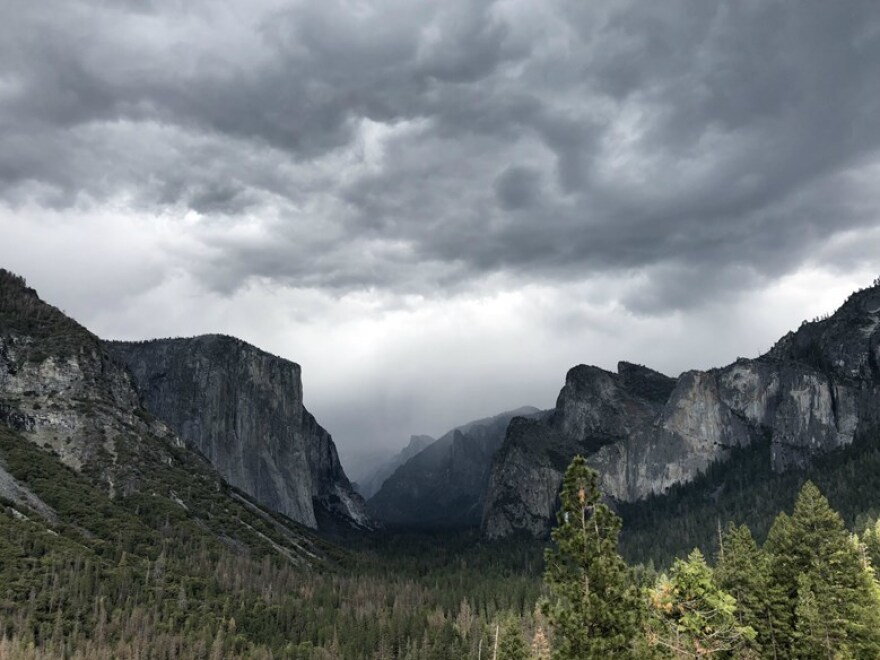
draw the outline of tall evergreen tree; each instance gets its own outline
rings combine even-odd
[[[861,560],[859,549],[845,528],[842,520],[814,484],[806,482],[799,495],[791,517],[780,514],[772,529],[765,546],[770,555],[771,579],[770,583],[776,632],[784,643],[779,658],[880,658],[880,597],[870,569]]]
[[[528,651],[527,646],[522,634],[518,620],[512,616],[508,616],[500,626],[498,632],[497,656],[495,660],[528,660]]]
[[[557,517],[558,523],[552,534],[554,546],[546,551],[545,582],[552,596],[546,607],[546,613],[554,630],[554,660],[583,660],[635,657],[634,647],[640,632],[641,602],[627,566],[618,553],[618,537],[621,525],[620,519],[605,505],[600,502],[597,473],[588,467],[583,457],[577,456],[566,471],[561,492],[561,508]]]
[[[872,522],[868,525],[863,533],[862,538],[867,555],[875,572],[875,576],[880,580],[880,519]]]
[[[775,658],[778,644],[774,634],[770,599],[768,595],[770,580],[770,569],[769,556],[759,548],[747,526],[743,525],[738,527],[731,522],[720,539],[719,550],[714,575],[719,587],[734,597],[737,603],[736,618],[741,626],[748,626],[755,630],[757,638],[748,645],[756,652],[762,652],[765,657]]]
[[[828,640],[825,635],[826,627],[822,621],[823,614],[819,611],[819,604],[810,579],[807,574],[801,573],[798,577],[798,592],[795,610],[795,640],[796,656],[801,660],[822,660],[826,658],[835,658],[840,656],[848,658],[852,656],[848,646],[834,645],[838,648],[832,650],[827,644]]]

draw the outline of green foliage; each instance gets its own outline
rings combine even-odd
[[[752,628],[756,633],[756,638],[747,642],[747,647],[756,653],[762,652],[771,657],[775,657],[777,644],[772,623],[771,603],[768,594],[770,583],[770,558],[756,543],[748,527],[744,525],[738,527],[730,523],[722,537],[715,569],[715,577],[719,587],[729,593],[737,602],[736,617],[740,625]]]
[[[774,520],[763,548],[759,547],[747,526],[730,524],[723,535],[718,529],[718,562],[714,571],[696,548],[686,560],[676,559],[668,577],[661,577],[647,593],[648,616],[645,625],[645,641],[662,657],[698,658],[703,656],[792,660],[859,658],[880,658],[880,590],[871,564],[879,526],[872,520],[865,526],[864,543],[847,531],[843,519],[814,484],[808,481],[802,487],[790,515],[779,513]],[[604,612],[600,606],[584,607],[579,601],[578,584],[589,585],[590,568],[599,554],[614,561],[616,547],[588,542],[588,522],[603,519],[591,505],[596,502],[595,479],[578,459],[565,475],[559,524],[553,535],[558,548],[548,555],[546,581],[557,599],[550,609],[556,629],[555,658],[614,657],[606,650],[603,655],[594,651],[598,636],[587,633],[589,622],[583,615],[584,611]],[[582,567],[575,562],[562,571],[559,556],[563,549],[574,557],[589,558]],[[839,469],[850,470],[852,455],[834,458]],[[652,651],[642,646],[637,657],[650,658]],[[640,637],[634,634],[629,651],[639,647]],[[599,525],[592,536],[602,538]]]
[[[282,657],[314,660],[332,657],[356,660],[374,657],[451,660],[476,656],[480,646],[485,657],[493,639],[487,631],[489,621],[510,616],[525,623],[537,593],[538,580],[501,547],[475,547],[472,540],[433,538],[430,545],[440,549],[441,561],[427,551],[428,539],[387,540],[388,551],[383,553],[380,540],[372,550],[357,548],[344,564],[329,571],[317,571],[291,565],[281,557],[256,560],[229,550],[194,543],[171,532],[162,552],[152,562],[131,554],[112,562],[103,560],[83,545],[52,534],[39,522],[17,520],[4,509],[0,518],[0,637],[16,638],[23,648],[32,642],[45,651],[57,651],[56,637],[72,648],[90,650],[83,657],[130,657],[139,648],[144,658],[173,657],[168,649],[177,648],[176,658],[209,658],[212,647],[220,648],[218,657]],[[459,632],[456,610],[446,605],[466,598],[466,626]]]
[[[650,593],[651,615],[648,622],[650,644],[679,658],[698,658],[704,656],[729,657],[755,637],[755,631],[747,626],[740,625],[735,615],[737,601],[717,585],[712,570],[707,564],[701,552],[696,548],[686,560],[677,559],[668,578],[662,578],[657,586]]]
[[[877,519],[864,526],[864,530],[861,537],[868,559],[876,571],[880,566],[880,519]]]
[[[621,524],[619,518],[600,502],[597,473],[588,467],[583,457],[577,456],[564,475],[558,523],[552,534],[554,546],[546,551],[545,582],[553,597],[545,609],[555,632],[556,646],[554,658],[561,660],[588,658],[634,657],[633,644],[639,628],[640,603],[630,571],[618,553],[617,544]]]
[[[82,541],[88,539],[88,544],[97,555],[117,559],[120,552],[151,554],[160,546],[158,534],[143,524],[139,518],[108,498],[84,477],[66,466],[49,453],[13,434],[0,430],[0,453],[8,470],[20,482],[39,494],[42,500],[56,511],[65,529],[72,537]]]
[[[764,546],[771,558],[770,591],[772,599],[773,623],[783,650],[779,657],[793,658],[836,657],[880,657],[880,600],[870,565],[862,561],[860,549],[847,531],[841,518],[813,483],[807,482],[801,491],[791,516],[779,515]]]
[[[518,619],[509,615],[500,626],[496,628],[498,637],[496,660],[528,660],[529,653],[520,626]]]

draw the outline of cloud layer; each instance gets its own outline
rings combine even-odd
[[[353,313],[386,323],[371,341],[384,352],[396,312],[439,341],[459,336],[444,316],[470,318],[483,340],[450,349],[453,360],[471,362],[497,339],[501,323],[513,324],[517,342],[567,345],[576,338],[580,306],[591,304],[590,323],[671,323],[670,318],[701,319],[721,301],[747,305],[801,273],[829,273],[848,286],[877,268],[880,185],[880,8],[871,1],[581,2],[570,0],[452,0],[436,4],[399,0],[269,0],[229,2],[6,0],[0,25],[0,225],[7,236],[0,257],[45,285],[108,333],[196,332],[208,304],[227,309],[270,291],[296,302],[321,300],[307,322],[276,321],[300,338],[316,327],[351,327]],[[523,295],[521,313],[550,299],[560,308],[527,323],[488,304],[499,317],[468,316],[468,304]],[[158,328],[119,301],[147,300],[162,291],[178,322]],[[377,408],[376,400],[354,396],[335,412]],[[300,360],[313,349],[273,339],[272,344]],[[93,287],[76,288],[64,278],[71,268]],[[374,425],[408,427],[399,413]],[[419,410],[400,393],[389,407]],[[414,365],[426,361],[422,346],[411,351]],[[406,392],[418,376],[394,380]],[[439,418],[413,413],[412,424]]]

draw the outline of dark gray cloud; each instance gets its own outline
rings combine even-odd
[[[499,206],[506,211],[511,211],[519,209],[526,209],[534,205],[540,193],[540,172],[521,166],[512,166],[500,174],[494,183]]]
[[[57,210],[114,205],[154,214],[199,214],[202,224],[184,229],[199,246],[185,266],[209,288],[230,292],[254,278],[335,292],[379,290],[440,295],[501,274],[513,281],[577,282],[604,274],[650,273],[645,289],[621,299],[634,310],[652,315],[764,285],[816,258],[825,243],[844,232],[877,225],[869,183],[852,174],[880,159],[880,10],[874,2],[677,1],[668,3],[489,0],[414,3],[402,0],[209,3],[46,1],[8,0],[0,27],[0,197],[14,208],[32,204]]]

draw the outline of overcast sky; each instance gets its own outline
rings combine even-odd
[[[413,433],[439,434],[458,423],[522,405],[552,406],[568,368],[582,362],[613,368],[623,358],[673,373],[755,356],[803,320],[834,309],[852,289],[871,283],[880,265],[880,3],[847,1],[611,2],[575,0],[351,0],[93,0],[0,0],[0,264],[25,276],[42,294],[103,337],[128,339],[224,332],[303,364],[306,404],[331,431],[351,472],[362,449],[399,446]]]

